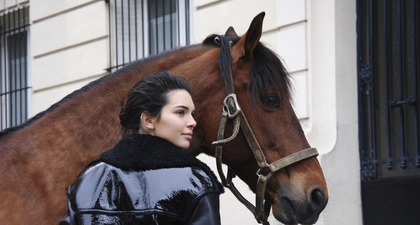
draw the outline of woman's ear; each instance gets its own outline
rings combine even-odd
[[[143,112],[140,117],[140,119],[141,125],[149,131],[154,130],[155,126],[154,128],[154,121],[153,117],[150,116],[147,112]]]

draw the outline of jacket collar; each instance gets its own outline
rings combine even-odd
[[[122,169],[131,170],[141,170],[165,168],[192,166],[198,166],[208,168],[206,165],[186,151],[178,147],[166,140],[156,136],[137,134],[130,134],[125,136],[111,149],[105,152],[100,156],[100,160],[104,162]]]

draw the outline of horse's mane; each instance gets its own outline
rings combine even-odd
[[[259,98],[266,94],[269,88],[273,88],[278,89],[289,101],[291,98],[291,86],[290,77],[283,64],[279,56],[275,53],[260,43],[258,43],[253,52],[253,62],[251,68],[251,80],[248,88],[249,92],[253,98]]]
[[[289,101],[291,98],[291,84],[289,75],[282,63],[280,57],[261,43],[258,43],[253,52],[251,70],[251,79],[248,88],[248,93],[254,102],[260,102],[262,96],[266,95],[270,88],[278,89]],[[224,80],[230,86],[232,81],[230,77],[229,64],[231,64],[231,56],[228,50],[230,44],[232,46],[237,43],[240,37],[235,38],[233,41],[225,37],[217,35],[209,35],[203,42],[203,44],[216,45],[215,38],[219,37],[220,41],[221,53],[219,56],[219,67]]]

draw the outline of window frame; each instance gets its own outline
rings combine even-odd
[[[30,52],[29,8],[28,6],[23,6],[9,11],[1,15],[0,16],[0,101],[0,130],[20,125],[25,122],[31,115],[31,93],[32,88],[30,84],[30,62],[29,58]],[[15,63],[11,61],[11,51],[13,51],[14,57],[19,56],[15,59],[20,69],[15,71],[9,67]],[[23,39],[13,38],[13,36],[24,34]],[[21,41],[12,43],[10,41],[11,37],[14,41],[19,40]],[[11,74],[13,70],[15,74]]]
[[[122,5],[120,0],[107,0],[108,6],[109,28],[109,67],[105,70],[112,72],[135,60],[151,56],[150,41],[149,18],[148,0],[137,0],[123,1]],[[190,44],[192,39],[191,34],[191,5],[190,0],[176,0],[177,23],[178,41],[177,45],[174,48]],[[171,50],[169,48],[163,51]],[[135,9],[129,8],[133,6]],[[135,38],[130,37],[135,35]],[[120,10],[122,6],[123,11]]]

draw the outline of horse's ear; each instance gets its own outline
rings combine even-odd
[[[253,51],[259,42],[262,32],[263,20],[266,12],[262,12],[256,16],[252,21],[247,31],[234,47],[238,51],[239,55],[247,59],[251,59]]]
[[[260,39],[262,32],[263,20],[266,12],[262,12],[256,16],[251,23],[251,24],[248,30],[244,36],[245,36],[245,43],[244,47],[245,53],[245,57],[250,58],[252,58],[252,53],[254,49],[257,45]]]
[[[229,40],[234,40],[238,38],[238,36],[233,27],[231,26],[230,26],[225,33],[225,36],[229,38]]]

